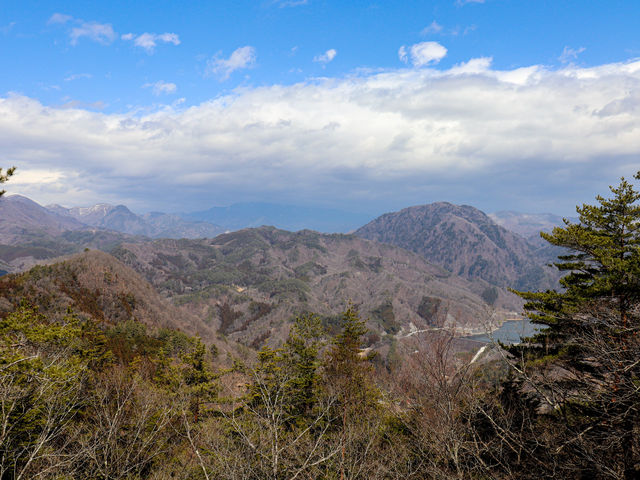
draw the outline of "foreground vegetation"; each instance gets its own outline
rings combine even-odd
[[[524,344],[494,351],[478,362],[455,352],[453,337],[444,334],[398,344],[393,364],[376,363],[375,356],[361,348],[367,330],[355,307],[343,312],[337,335],[328,335],[319,319],[311,314],[297,318],[281,348],[262,348],[254,358],[223,358],[217,350],[176,330],[148,327],[134,320],[113,324],[81,318],[71,312],[57,321],[39,312],[27,298],[0,320],[0,479],[393,479],[640,478],[639,414],[640,398],[640,195],[624,179],[608,199],[598,197],[598,205],[578,208],[581,220],[544,236],[551,243],[571,249],[571,254],[561,258],[558,267],[570,273],[562,279],[562,292],[522,293],[533,320],[548,327]]]

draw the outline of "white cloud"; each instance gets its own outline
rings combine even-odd
[[[216,74],[221,80],[226,80],[236,70],[251,68],[255,65],[257,57],[256,49],[251,46],[245,46],[237,49],[233,52],[228,59],[220,58],[219,54],[215,56],[208,62],[207,69],[208,73]]]
[[[463,31],[462,30],[462,35],[466,35],[476,30],[478,26],[474,25],[470,25],[470,26],[465,27]]]
[[[422,35],[437,34],[443,31],[443,26],[439,24],[434,20],[433,20],[431,24],[424,28],[421,32]]]
[[[49,19],[47,24],[51,25],[56,24],[64,25],[68,24],[75,25],[68,31],[70,39],[72,45],[76,45],[79,39],[85,37],[91,40],[104,45],[111,44],[116,38],[116,33],[111,24],[100,23],[95,21],[87,22],[81,19],[78,19],[66,14],[54,13]]]
[[[11,180],[12,185],[19,186],[29,185],[33,184],[54,183],[58,182],[64,178],[64,172],[59,170],[47,169],[17,169],[15,174]]]
[[[464,27],[460,25],[455,25],[454,27],[446,28],[442,25],[438,24],[434,19],[431,24],[421,30],[420,34],[423,36],[436,35],[447,36],[451,36],[455,37],[461,35],[465,36],[477,29],[477,25],[471,25]]]
[[[93,102],[87,102],[79,100],[71,99],[67,97],[64,103],[59,106],[60,109],[81,109],[102,110],[107,107],[106,103],[100,100]]]
[[[48,24],[64,24],[72,20],[73,18],[72,16],[64,14],[58,13],[54,13],[49,19],[47,23]]]
[[[405,63],[409,62],[408,61],[408,53],[406,48],[407,47],[403,45],[399,48],[398,52],[398,56],[401,61]]]
[[[576,60],[579,55],[587,49],[584,47],[580,47],[576,49],[566,46],[565,46],[562,53],[558,58],[562,63],[568,63]]]
[[[455,4],[459,6],[463,6],[467,4],[481,4],[485,3],[485,0],[456,0]]]
[[[86,73],[82,73],[78,74],[72,74],[64,78],[64,81],[68,82],[80,79],[90,79],[93,77],[92,74]]]
[[[488,71],[490,67],[493,60],[491,57],[480,57],[468,61],[454,66],[449,70],[449,73],[454,74],[478,74],[483,73]]]
[[[567,215],[575,204],[592,200],[596,181],[602,193],[623,174],[629,176],[637,171],[640,143],[640,61],[608,64],[590,68],[568,66],[555,71],[539,65],[509,70],[492,69],[490,59],[480,57],[447,69],[404,69],[286,85],[249,88],[192,107],[166,107],[152,114],[111,114],[79,108],[62,109],[44,106],[36,100],[20,96],[0,97],[0,148],[7,163],[28,170],[64,172],[59,189],[46,200],[65,204],[85,194],[84,204],[112,199],[116,194],[125,203],[132,199],[152,205],[160,191],[170,192],[165,204],[153,208],[175,209],[178,197],[184,210],[202,208],[208,204],[271,197],[284,201],[313,201],[317,199],[363,205],[393,202],[397,207],[437,200],[447,200],[462,203],[489,197],[523,211],[558,211]]]
[[[80,25],[71,29],[70,36],[72,45],[76,45],[79,39],[83,37],[86,37],[96,42],[106,45],[110,44],[115,40],[116,36],[111,24],[103,24],[96,22],[82,22]]]
[[[337,53],[338,52],[334,49],[329,49],[324,53],[320,55],[315,56],[313,60],[316,62],[326,64],[330,62],[336,57]]]
[[[121,35],[121,39],[127,41],[133,41],[135,46],[142,48],[149,53],[153,52],[158,43],[170,43],[174,45],[178,45],[181,43],[178,35],[174,33],[168,33],[158,34],[145,32],[139,35],[129,33]]]
[[[154,83],[147,83],[143,85],[143,88],[151,88],[154,95],[159,96],[165,94],[172,94],[176,92],[177,88],[176,84],[172,83],[168,83],[163,81],[159,81]]]
[[[407,49],[403,44],[398,51],[399,59],[405,63],[411,62],[414,67],[421,67],[436,64],[447,55],[447,49],[437,42],[422,42],[411,46]]]
[[[11,187],[7,189],[9,196],[18,192],[38,201],[42,205],[54,203],[62,203],[72,206],[83,204],[84,200],[91,197],[92,192],[85,187],[77,187],[78,176],[76,171],[64,170],[53,168],[39,168],[19,167],[11,180]]]

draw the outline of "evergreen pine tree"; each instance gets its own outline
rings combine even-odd
[[[325,363],[325,370],[328,382],[334,391],[345,412],[349,416],[371,404],[375,390],[372,385],[371,378],[373,372],[369,357],[362,355],[363,338],[367,331],[364,321],[360,319],[358,314],[353,307],[349,307],[343,314],[343,324],[342,331],[335,337],[332,348],[328,351]]]
[[[258,365],[254,384],[250,388],[250,394],[253,398],[254,404],[263,403],[269,399],[280,398],[282,407],[286,412],[286,424],[304,424],[306,416],[312,416],[312,410],[317,400],[317,391],[319,387],[319,352],[322,345],[323,331],[318,317],[313,315],[303,315],[295,319],[288,337],[282,348],[274,349],[265,347],[258,354]]]
[[[203,405],[216,399],[219,392],[219,386],[217,382],[217,377],[211,369],[207,360],[207,350],[205,345],[200,338],[196,338],[195,344],[190,352],[183,355],[182,359],[185,365],[183,372],[184,381],[190,396],[190,409],[194,417],[194,422],[198,421]]]
[[[542,237],[551,244],[569,249],[571,253],[559,257],[559,262],[555,264],[558,269],[567,273],[560,281],[563,291],[529,292],[515,292],[527,301],[525,307],[532,322],[547,326],[534,340],[539,344],[544,344],[546,353],[551,353],[562,347],[563,340],[574,333],[575,327],[572,323],[573,314],[582,310],[586,304],[596,301],[606,301],[620,316],[622,326],[626,327],[629,309],[640,299],[640,207],[637,203],[640,195],[623,177],[618,187],[610,187],[613,197],[608,199],[597,195],[598,205],[585,205],[577,208],[580,223],[572,223],[565,219],[565,227],[555,227],[551,234],[541,233]],[[532,346],[530,342],[527,347],[530,351]],[[640,179],[640,172],[634,177]]]
[[[579,223],[565,222],[565,226],[555,228],[551,234],[540,234],[550,243],[571,250],[568,254],[560,257],[556,267],[567,273],[560,281],[562,291],[530,292],[515,292],[528,301],[525,306],[531,321],[546,326],[539,334],[508,350],[519,357],[515,382],[516,391],[532,400],[529,406],[541,429],[537,436],[529,440],[531,445],[538,445],[537,459],[553,450],[565,459],[560,465],[577,478],[640,478],[640,445],[634,433],[639,426],[637,412],[640,407],[640,393],[637,387],[640,381],[640,338],[640,204],[640,194],[623,177],[618,187],[611,187],[612,198],[597,197],[598,204],[578,206]],[[541,437],[548,443],[545,450],[539,450]],[[640,172],[634,177],[640,180]]]
[[[0,168],[0,184],[4,183],[14,174],[16,167],[12,167],[8,169],[7,169],[6,173],[2,174],[2,168]],[[6,193],[6,191],[4,190],[0,190],[0,197]]]

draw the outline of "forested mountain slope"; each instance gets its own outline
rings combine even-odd
[[[97,250],[92,250],[60,259],[55,263],[38,265],[28,271],[18,274],[6,275],[0,278],[0,317],[18,307],[23,300],[37,307],[41,313],[52,319],[61,319],[71,310],[82,318],[88,318],[98,323],[112,326],[132,321],[139,322],[152,328],[178,329],[191,335],[198,335],[209,344],[215,344],[220,351],[231,350],[233,345],[218,340],[214,326],[201,318],[175,306],[159,294],[145,279],[111,255]]]
[[[288,321],[297,314],[307,311],[319,313],[329,328],[336,320],[336,315],[352,302],[357,306],[371,329],[374,343],[388,335],[407,334],[413,330],[443,326],[460,329],[482,329],[492,309],[511,311],[518,309],[521,304],[514,296],[481,280],[470,282],[429,263],[422,257],[397,247],[372,242],[349,235],[327,235],[309,231],[293,233],[269,227],[247,229],[205,240],[165,240],[123,245],[113,251],[114,255],[140,273],[164,295],[212,325],[222,333],[256,348],[269,339],[283,339],[288,329]]]
[[[488,216],[474,207],[441,202],[428,205],[416,206],[383,215],[357,230],[355,234],[363,238],[395,245],[420,254],[429,261],[468,279],[481,279],[499,286],[528,290],[544,289],[553,286],[557,275],[545,266],[545,260],[538,255],[537,249],[520,236],[498,225]]]
[[[199,318],[179,309],[158,294],[154,288],[137,273],[107,253],[94,250],[75,255],[51,264],[39,265],[24,273],[3,276],[0,280],[0,315],[14,310],[24,300],[38,307],[39,311],[53,319],[60,319],[71,310],[81,317],[89,318],[101,324],[114,325],[134,320],[151,327],[178,329],[193,335],[198,334],[209,343],[217,343],[215,329],[208,325]]]

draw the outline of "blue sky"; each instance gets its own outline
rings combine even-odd
[[[589,202],[622,175],[629,177],[640,168],[640,89],[640,2],[632,1],[453,0],[392,2],[295,0],[213,1],[168,2],[155,0],[130,2],[0,1],[0,148],[3,165],[17,165],[20,170],[7,189],[45,203],[82,206],[100,202],[125,203],[135,210],[187,211],[244,201],[264,201],[336,207],[373,214],[440,200],[470,204],[488,211],[510,209],[571,215],[574,204]]]

